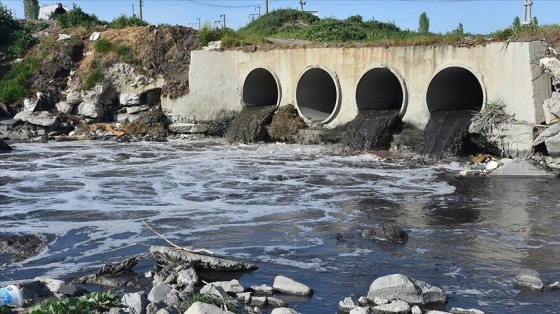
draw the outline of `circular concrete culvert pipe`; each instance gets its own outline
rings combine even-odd
[[[444,69],[437,73],[432,79],[429,85],[426,98],[428,109],[430,113],[441,110],[481,110],[484,99],[484,94],[482,86],[477,77],[470,71],[462,67],[457,66],[453,66]]]
[[[383,67],[374,68],[366,72],[361,78],[357,86],[356,93],[356,102],[358,110],[362,110],[366,109],[373,110],[402,110],[406,103],[406,92],[403,81],[395,73],[388,69]]]
[[[311,67],[304,72],[299,79],[296,91],[296,99],[298,110],[303,117],[313,123],[328,123],[333,119],[339,106],[340,87],[336,78],[324,69],[317,67]]]
[[[278,106],[280,102],[280,87],[277,79],[269,70],[262,68],[256,68],[249,73],[246,78],[243,87],[243,93],[242,97],[244,106],[255,106],[274,105]]]

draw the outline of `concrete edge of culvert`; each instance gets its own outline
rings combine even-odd
[[[482,111],[484,108],[484,104],[487,103],[487,95],[486,86],[484,82],[483,76],[481,72],[465,64],[452,62],[440,66],[436,68],[430,78],[424,99],[424,105],[428,112],[432,113],[432,112],[438,110],[431,110],[428,98],[430,90],[431,85],[434,81],[434,80],[438,75],[446,70],[453,68],[460,68],[469,72],[470,72],[477,81],[481,91],[482,95],[482,99],[479,111]]]
[[[408,91],[407,87],[406,82],[402,76],[397,69],[389,67],[383,64],[374,64],[368,68],[360,74],[358,82],[356,83],[354,99],[354,104],[358,111],[366,109],[367,108],[362,108],[358,102],[358,96],[360,84],[366,75],[372,71],[379,69],[387,70],[395,77],[400,85],[401,91],[402,101],[400,105],[399,111],[401,119],[405,115],[408,105]]]
[[[309,65],[301,72],[298,78],[295,91],[295,106],[300,117],[307,123],[313,125],[323,125],[332,122],[339,113],[341,104],[341,88],[339,78],[335,72],[322,65]],[[332,88],[325,93],[325,86],[318,87],[316,86],[308,86],[309,83],[313,84],[320,80],[310,80],[305,76],[314,75],[319,75],[323,72],[329,77]],[[304,90],[304,96],[313,96],[308,98],[312,98],[317,102],[313,104],[303,103],[305,100],[300,98],[302,90]],[[333,101],[332,106],[327,104],[330,107],[323,111],[316,109],[326,109],[322,107],[318,108],[328,102],[322,102],[323,98],[330,96],[329,100]],[[314,74],[309,71],[320,71]],[[323,81],[328,77],[322,77]],[[317,94],[313,95],[314,91]]]
[[[265,95],[258,95],[261,97],[266,98],[268,94],[272,93],[274,95],[268,96],[272,99],[274,96],[276,99],[274,102],[277,108],[280,106],[282,98],[282,90],[280,81],[278,77],[275,72],[271,69],[265,66],[251,68],[243,77],[244,77],[242,88],[241,105],[244,107],[259,105],[273,105],[272,101],[263,101],[264,103],[257,104],[248,102],[246,98],[246,88],[248,83],[248,80],[252,74],[256,75],[270,75],[268,79],[268,83],[264,80],[258,80],[258,84],[266,84],[265,88],[261,88],[264,86],[258,86],[254,89],[265,93]],[[274,86],[271,86],[270,81],[270,77],[274,82]],[[256,71],[265,71],[261,74],[258,74]],[[251,95],[254,97],[258,97],[259,96]]]

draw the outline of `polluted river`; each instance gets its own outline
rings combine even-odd
[[[171,241],[184,247],[209,249],[219,256],[247,261],[258,265],[259,269],[238,277],[243,286],[272,284],[275,276],[284,275],[306,284],[315,290],[311,297],[290,300],[288,305],[303,313],[337,313],[339,301],[350,296],[365,296],[372,281],[384,275],[403,274],[442,288],[449,299],[445,307],[477,308],[488,313],[558,313],[558,291],[533,292],[514,286],[511,279],[524,268],[536,269],[546,281],[559,281],[560,234],[556,230],[560,224],[559,181],[555,178],[460,177],[460,163],[420,165],[401,160],[385,161],[368,154],[350,156],[335,154],[328,146],[268,144],[228,145],[216,140],[171,140],[165,143],[155,142],[122,143],[106,141],[85,141],[50,143],[16,143],[13,151],[0,155],[0,235],[32,234],[47,238],[47,245],[37,255],[14,264],[0,261],[0,285],[7,285],[44,275],[66,280],[97,271],[102,265],[135,256],[145,256],[133,270],[139,274],[151,270],[153,263],[145,253],[148,245],[168,245],[145,226],[143,220]],[[408,232],[408,242],[396,243],[361,237],[361,230],[378,228],[381,224],[399,225]]]

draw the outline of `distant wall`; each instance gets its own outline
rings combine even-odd
[[[360,109],[374,109],[395,108],[401,110],[403,120],[423,129],[429,119],[430,111],[445,109],[481,108],[484,103],[500,101],[506,105],[505,111],[521,121],[535,124],[544,121],[542,103],[551,95],[550,79],[540,68],[538,60],[545,55],[546,47],[540,42],[527,43],[492,43],[485,46],[467,47],[440,46],[355,48],[301,48],[251,52],[233,51],[193,51],[189,76],[190,94],[174,100],[162,99],[162,106],[174,122],[188,122],[213,119],[222,111],[240,111],[244,105],[254,105],[243,101],[249,99],[253,102],[263,99],[268,103],[276,102],[278,106],[295,105],[303,118],[309,122],[331,128],[351,121]]]

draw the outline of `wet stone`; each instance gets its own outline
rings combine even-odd
[[[0,236],[0,265],[24,260],[37,254],[45,247],[47,241],[45,238],[41,238],[34,235],[10,235],[6,236]]]

